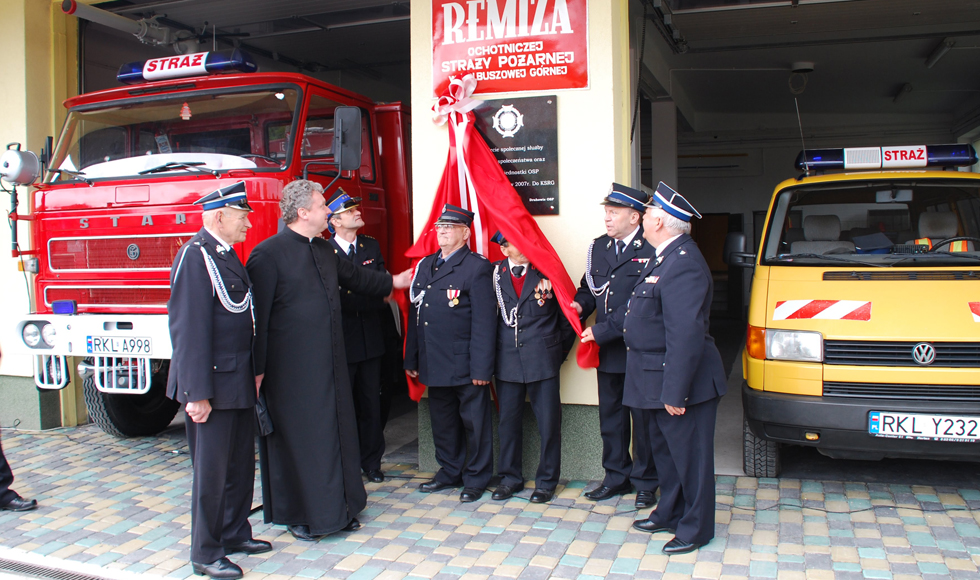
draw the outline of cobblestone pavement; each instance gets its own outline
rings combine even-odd
[[[231,556],[247,570],[246,579],[339,578],[354,580],[401,578],[467,579],[490,578],[644,579],[649,578],[980,578],[980,491],[974,489],[737,477],[717,477],[716,539],[696,553],[667,558],[660,550],[671,534],[650,535],[632,530],[634,494],[596,504],[581,496],[588,482],[569,481],[549,505],[529,504],[530,489],[507,502],[482,501],[461,505],[457,493],[421,494],[416,484],[427,476],[409,466],[387,464],[384,471],[392,477],[382,484],[368,484],[368,508],[358,516],[364,526],[359,532],[329,536],[316,543],[296,542],[283,527],[262,524],[260,514],[252,517],[255,536],[272,542],[275,551],[255,557]],[[175,578],[188,578],[191,470],[182,433],[174,431],[157,438],[116,440],[89,426],[41,433],[3,431],[3,445],[17,478],[15,489],[40,501],[40,510],[22,514],[0,512],[0,558],[27,561],[115,578],[135,577],[134,573]]]

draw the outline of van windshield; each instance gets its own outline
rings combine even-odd
[[[217,175],[230,169],[249,169],[259,171],[280,171],[289,162],[291,150],[290,129],[294,126],[300,91],[294,87],[264,87],[256,90],[217,91],[149,96],[143,99],[109,102],[97,107],[85,106],[70,111],[50,165],[45,182],[83,181],[90,182],[102,179],[141,178],[185,172],[205,172]]]
[[[980,264],[980,180],[934,179],[917,181],[897,180],[850,181],[845,183],[804,185],[787,189],[778,194],[762,245],[762,263],[772,265],[826,266],[853,263],[869,266],[943,266]]]

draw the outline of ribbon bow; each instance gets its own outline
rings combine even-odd
[[[432,107],[433,114],[432,116],[433,122],[440,126],[446,123],[450,114],[454,112],[464,114],[477,107],[482,101],[470,98],[478,84],[473,74],[468,74],[461,78],[455,77],[450,77],[450,84]]]

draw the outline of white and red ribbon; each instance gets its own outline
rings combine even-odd
[[[773,320],[786,320],[809,319],[869,321],[871,317],[872,302],[868,301],[838,300],[790,300],[777,302],[773,315]]]

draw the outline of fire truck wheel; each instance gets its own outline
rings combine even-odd
[[[154,435],[166,429],[176,415],[181,405],[166,396],[166,388],[169,366],[169,361],[162,361],[160,368],[153,373],[150,391],[143,395],[108,394],[98,391],[93,377],[86,379],[83,385],[84,397],[90,419],[105,432],[116,437],[137,437]]]
[[[743,419],[743,468],[747,476],[763,478],[774,478],[778,476],[781,470],[779,443],[765,440],[756,436],[751,430],[747,421]]]

